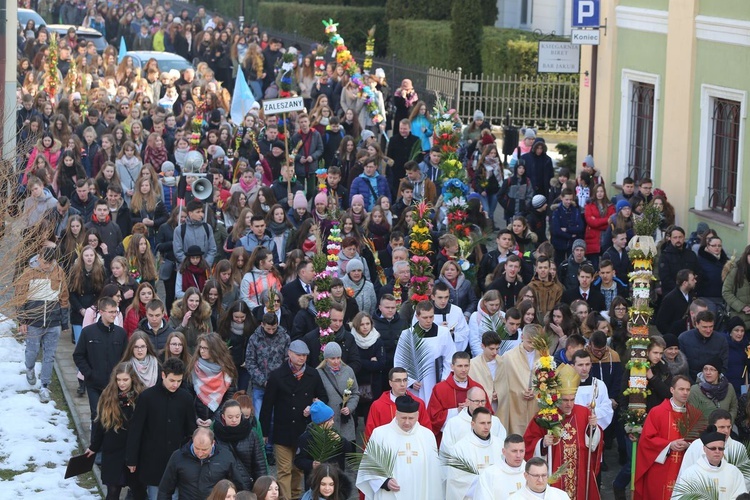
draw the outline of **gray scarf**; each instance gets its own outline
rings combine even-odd
[[[146,387],[152,387],[156,384],[159,372],[157,359],[153,355],[148,355],[141,362],[134,357],[131,360],[131,364],[139,377]]]

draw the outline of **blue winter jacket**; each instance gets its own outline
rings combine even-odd
[[[365,201],[365,207],[366,211],[370,212],[375,204],[378,197],[385,195],[390,200],[392,200],[389,186],[385,176],[377,174],[377,183],[376,196],[373,196],[373,192],[370,181],[364,174],[363,174],[353,180],[349,195],[349,204],[351,207],[351,201],[354,195],[358,194],[362,195]]]
[[[584,235],[584,225],[579,206],[572,205],[566,209],[562,203],[552,212],[550,226],[551,242],[555,250],[566,252],[572,247],[572,244],[575,239],[582,239]],[[561,231],[564,227],[567,231]]]

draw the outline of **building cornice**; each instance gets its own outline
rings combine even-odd
[[[750,21],[731,19],[698,15],[695,20],[696,38],[699,40],[710,41],[734,45],[750,47]]]
[[[618,28],[628,29],[638,31],[662,34],[667,34],[668,30],[668,12],[660,10],[630,7],[626,6],[616,6],[616,24]]]

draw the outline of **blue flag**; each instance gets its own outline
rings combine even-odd
[[[256,101],[252,92],[247,83],[242,70],[238,69],[234,90],[231,103],[230,115],[233,122],[238,125],[242,124],[245,115],[250,111],[252,106]]]
[[[126,43],[124,39],[125,38],[121,36],[120,45],[118,53],[118,64],[121,63],[122,59],[123,59],[126,52],[127,52]]]

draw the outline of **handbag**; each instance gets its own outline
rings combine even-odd
[[[165,281],[170,279],[173,277],[176,266],[175,262],[168,260],[162,260],[159,266],[159,279]]]

